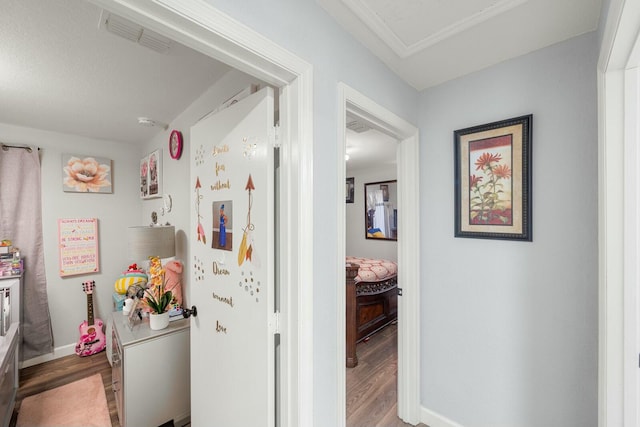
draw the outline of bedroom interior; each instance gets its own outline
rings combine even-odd
[[[397,332],[395,325],[397,319],[397,239],[389,233],[385,236],[385,225],[393,222],[393,207],[397,208],[397,191],[395,180],[397,176],[396,149],[398,142],[393,138],[375,129],[363,119],[347,115],[346,148],[345,163],[347,180],[346,227],[346,329],[346,378],[347,386],[346,401],[347,426],[356,426],[366,422],[372,425],[391,425],[387,414],[396,414]],[[377,224],[380,237],[373,237],[373,213],[369,207],[376,208],[366,193],[379,192],[380,199]],[[387,388],[371,388],[371,382],[382,373],[386,378]],[[377,414],[377,420],[362,418],[378,407],[387,407],[386,415]],[[391,344],[379,348],[378,340]],[[367,347],[378,348],[377,352],[371,353]],[[375,363],[379,359],[384,359],[385,363]],[[383,198],[382,189],[388,190]],[[358,353],[364,358],[361,362]]]
[[[310,161],[314,215],[305,223],[314,229],[313,260],[306,263],[312,289],[307,312],[313,332],[302,352],[311,366],[303,380],[301,413],[309,414],[299,425],[344,425],[340,391],[346,355],[332,350],[346,341],[335,332],[347,329],[335,311],[338,291],[321,285],[345,280],[344,258],[338,238],[317,231],[338,229],[333,209],[344,208],[339,143],[334,147],[334,134],[344,127],[336,110],[334,87],[347,83],[419,128],[419,196],[420,231],[415,233],[421,270],[414,281],[421,290],[418,315],[409,321],[419,328],[412,343],[421,367],[415,378],[416,404],[410,422],[449,427],[468,425],[617,425],[636,425],[628,401],[637,402],[631,391],[638,375],[620,376],[630,366],[637,368],[637,351],[629,359],[628,319],[638,312],[624,297],[632,284],[621,264],[632,265],[637,256],[626,251],[635,237],[619,230],[628,212],[621,189],[634,192],[634,176],[621,176],[628,142],[621,135],[626,116],[622,75],[631,62],[626,54],[637,41],[637,6],[628,0],[596,0],[565,9],[572,0],[496,2],[516,4],[511,11],[546,9],[538,24],[521,26],[522,34],[549,36],[543,44],[520,49],[528,40],[497,36],[487,43],[476,42],[481,28],[496,20],[506,29],[519,19],[501,19],[501,15],[467,28],[440,45],[446,52],[461,48],[455,62],[486,62],[474,70],[443,71],[446,61],[437,62],[418,78],[452,78],[418,89],[396,75],[402,72],[366,51],[381,40],[369,43],[347,33],[326,14],[328,4],[344,6],[352,0],[285,1],[287,9],[275,12],[262,1],[224,2],[203,0],[312,63],[313,112],[307,118],[313,122],[312,149],[306,153]],[[151,211],[161,212],[161,200],[142,201],[128,183],[136,182],[140,157],[162,146],[164,153],[165,190],[174,196],[174,211],[160,217],[186,229],[188,221],[175,206],[189,206],[189,189],[179,183],[189,170],[167,153],[167,135],[156,129],[117,124],[110,126],[121,137],[105,139],[85,133],[87,121],[78,116],[48,128],[43,115],[26,124],[15,118],[38,110],[39,102],[26,98],[10,100],[15,110],[0,107],[0,141],[40,146],[43,178],[43,206],[51,218],[100,215],[101,265],[95,302],[98,315],[105,319],[112,308],[113,281],[127,265],[121,242],[125,226],[146,223]],[[531,112],[534,116],[534,243],[528,244],[453,237],[451,131]],[[72,352],[78,323],[85,317],[85,301],[77,280],[61,280],[56,273],[56,224],[48,221],[44,228],[49,299],[56,348],[52,357],[35,358],[25,370],[59,361]],[[66,152],[86,153],[112,159],[116,176],[114,194],[89,199],[59,191],[60,156]],[[229,72],[210,96],[171,126],[184,129],[211,105],[256,82],[249,75]],[[380,249],[394,242],[366,237],[364,184],[391,180],[388,173],[354,180],[354,206],[346,203],[347,217],[352,210],[358,223],[356,239]],[[49,34],[39,39],[48,52],[32,70],[40,69],[52,57],[64,58],[67,50]],[[52,93],[67,101],[74,90],[58,93],[64,86],[40,80],[40,101]],[[35,33],[0,17],[0,35]],[[370,254],[348,247],[345,254],[376,259],[387,259],[391,251]],[[177,231],[177,257],[185,256],[185,235]],[[484,276],[480,272],[493,259],[501,259],[500,268]],[[15,62],[1,60],[0,75],[31,77],[2,67]],[[562,36],[557,36],[555,23],[545,26],[544,16],[559,18]],[[372,335],[368,343],[388,338],[389,326]],[[363,367],[366,351],[355,351],[359,364],[345,372]],[[3,101],[9,100],[14,88],[0,85]],[[22,47],[15,41],[16,50],[0,47],[0,54],[16,55]],[[505,55],[495,63],[482,46]],[[619,26],[629,34],[622,46],[617,41]],[[107,124],[102,110],[83,109]],[[153,4],[172,4],[181,10],[180,0],[159,0]],[[301,22],[317,37],[301,37]],[[553,178],[539,171],[557,170],[562,179]],[[5,5],[34,3],[30,1],[2,0]],[[177,98],[172,102],[154,98],[156,104],[180,104]],[[47,30],[60,20],[50,15]],[[53,110],[65,110],[68,105],[60,101]],[[461,50],[463,45],[476,46],[475,52]],[[129,4],[130,0],[113,0],[112,4]],[[135,147],[127,138],[145,142]],[[68,72],[54,74],[61,82]],[[560,196],[570,193],[576,195],[567,201]],[[111,0],[95,0],[87,4],[107,3]],[[76,58],[65,58],[71,68]],[[152,96],[164,91],[151,89]]]

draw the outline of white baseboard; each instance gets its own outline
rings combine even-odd
[[[465,427],[460,424],[453,421],[444,416],[426,408],[421,407],[421,423],[428,425],[430,427]]]
[[[55,348],[53,352],[43,355],[27,360],[20,362],[20,369],[39,364],[60,358],[70,355],[75,354],[75,344],[70,344],[65,346]]]

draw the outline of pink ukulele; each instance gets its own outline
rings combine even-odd
[[[75,349],[76,354],[83,357],[95,354],[105,349],[106,345],[106,341],[103,329],[104,324],[102,320],[96,318],[94,323],[93,304],[92,293],[95,285],[95,281],[87,281],[82,283],[84,292],[87,294],[87,304],[88,320],[83,322],[79,327],[80,337]]]

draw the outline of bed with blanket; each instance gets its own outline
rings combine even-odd
[[[346,263],[346,367],[353,367],[357,365],[356,344],[383,328],[397,319],[397,263],[386,260],[347,256]]]

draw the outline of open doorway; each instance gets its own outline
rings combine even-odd
[[[283,180],[278,184],[287,188],[280,198],[278,215],[281,224],[285,224],[276,239],[287,244],[287,251],[280,264],[281,270],[282,319],[279,323],[281,338],[281,369],[279,411],[282,416],[281,424],[288,426],[312,426],[313,368],[312,345],[313,326],[312,293],[313,288],[312,263],[313,197],[312,182],[302,175],[312,170],[312,143],[311,66],[239,22],[234,21],[206,3],[195,0],[161,3],[136,0],[93,0],[92,2],[133,21],[143,23],[152,30],[263,81],[280,91],[280,131],[288,137],[281,140],[283,154],[279,162]],[[191,390],[191,410],[206,408],[208,404],[206,390]],[[197,327],[198,322],[193,319],[191,325]],[[252,402],[243,402],[250,406]]]
[[[397,267],[398,256],[397,223],[398,197],[396,156],[399,140],[376,129],[372,123],[353,115],[347,110],[346,155],[347,194],[345,232],[347,263],[358,265],[358,274],[351,283],[348,279],[346,301],[347,308],[346,325],[347,330],[346,427],[406,425],[397,418],[397,305],[398,294]]]
[[[397,242],[398,270],[397,279],[405,295],[397,299],[398,309],[397,326],[398,332],[397,346],[398,350],[397,415],[403,421],[415,425],[419,420],[419,299],[419,190],[418,134],[417,128],[377,104],[370,99],[344,84],[339,84],[339,112],[338,139],[339,147],[337,161],[343,174],[339,179],[341,190],[346,182],[346,167],[345,163],[346,145],[347,114],[362,121],[378,131],[398,141],[396,150],[397,204]],[[338,322],[337,341],[339,374],[338,389],[336,394],[340,425],[346,425],[346,365],[345,361],[346,347],[346,275],[342,274],[345,279],[337,291]],[[337,269],[343,274],[345,270],[346,244],[345,235],[346,209],[345,204],[340,204],[338,227]],[[345,194],[343,190],[337,194]]]

